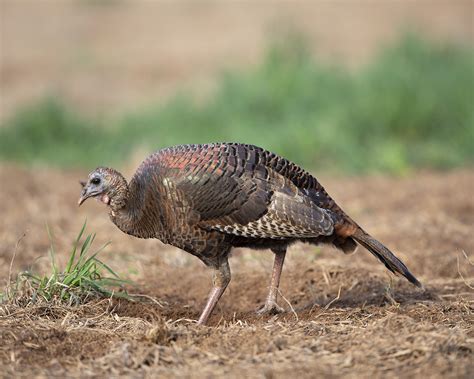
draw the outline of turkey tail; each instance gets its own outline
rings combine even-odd
[[[375,256],[393,273],[402,275],[409,281],[416,286],[422,288],[422,285],[408,269],[403,262],[399,259],[386,247],[381,243],[372,237],[360,228],[352,235],[355,240],[371,252]]]

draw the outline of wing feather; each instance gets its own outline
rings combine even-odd
[[[260,155],[261,150],[255,150],[243,145],[222,145],[201,145],[187,151],[179,151],[179,157],[171,151],[163,157],[166,177],[174,182],[175,188],[182,193],[191,207],[199,216],[199,225],[203,228],[246,237],[282,239],[289,238],[308,238],[331,234],[335,228],[330,212],[317,206],[305,192],[297,187],[291,180],[267,165]]]

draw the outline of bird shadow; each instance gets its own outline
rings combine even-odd
[[[317,309],[328,310],[332,308],[347,309],[358,309],[372,306],[383,307],[388,305],[405,306],[413,304],[440,301],[441,299],[434,288],[422,288],[424,289],[415,288],[409,285],[398,286],[394,288],[380,282],[369,285],[362,285],[347,289],[340,287],[336,294],[332,291],[330,295],[326,294],[321,294],[312,299],[308,302],[302,302],[293,307],[294,311],[298,313],[303,313]]]

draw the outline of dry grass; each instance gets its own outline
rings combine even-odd
[[[446,300],[439,300],[429,297],[418,299],[406,299],[394,304],[364,305],[326,309],[318,306],[309,311],[299,312],[300,321],[295,321],[292,314],[268,319],[257,319],[242,313],[227,320],[221,319],[214,328],[197,328],[191,320],[165,318],[176,311],[174,306],[162,311],[147,305],[133,305],[106,300],[73,308],[45,304],[21,308],[10,306],[3,307],[0,322],[1,335],[4,342],[0,348],[0,360],[7,366],[7,373],[13,375],[50,374],[74,376],[80,373],[88,375],[173,376],[213,376],[232,375],[285,376],[295,371],[307,378],[315,375],[344,376],[388,375],[397,376],[428,375],[432,377],[467,377],[472,365],[472,300],[456,295]],[[463,290],[460,284],[455,290]]]
[[[102,259],[120,273],[137,282],[139,287],[129,289],[160,300],[160,306],[144,296],[143,302],[132,302],[122,299],[95,300],[76,307],[44,301],[26,305],[18,299],[0,306],[0,358],[4,376],[61,376],[198,377],[230,376],[285,377],[289,375],[337,377],[468,377],[473,370],[474,332],[473,326],[474,296],[473,238],[474,202],[469,190],[474,182],[474,171],[461,171],[441,174],[423,173],[402,179],[388,178],[322,179],[328,190],[350,214],[376,236],[393,248],[425,285],[426,291],[418,290],[404,281],[390,277],[381,265],[362,249],[349,257],[325,247],[318,250],[303,244],[291,250],[283,274],[281,291],[287,302],[279,300],[288,312],[275,317],[260,317],[253,312],[265,298],[271,266],[271,253],[238,250],[230,260],[234,278],[211,320],[211,327],[197,327],[194,322],[202,308],[210,283],[209,272],[194,258],[156,242],[136,240],[115,230],[100,205],[91,203],[78,210],[75,205],[80,188],[76,181],[85,173],[31,170],[0,166],[0,211],[4,216],[0,221],[0,277],[8,280],[10,263],[17,239],[25,232],[12,267],[14,274],[32,264],[37,256],[46,255],[49,243],[43,221],[48,220],[58,242],[57,252],[67,251],[86,215],[91,229],[97,232],[97,245],[112,239],[112,244],[103,253]],[[47,259],[40,259],[35,266],[38,271],[47,266]],[[68,259],[58,253],[58,261]]]

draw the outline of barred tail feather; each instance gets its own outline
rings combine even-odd
[[[375,256],[393,273],[402,275],[409,281],[416,286],[422,288],[422,285],[408,269],[403,262],[399,259],[386,247],[381,243],[359,228],[352,236],[355,240],[371,252]]]

